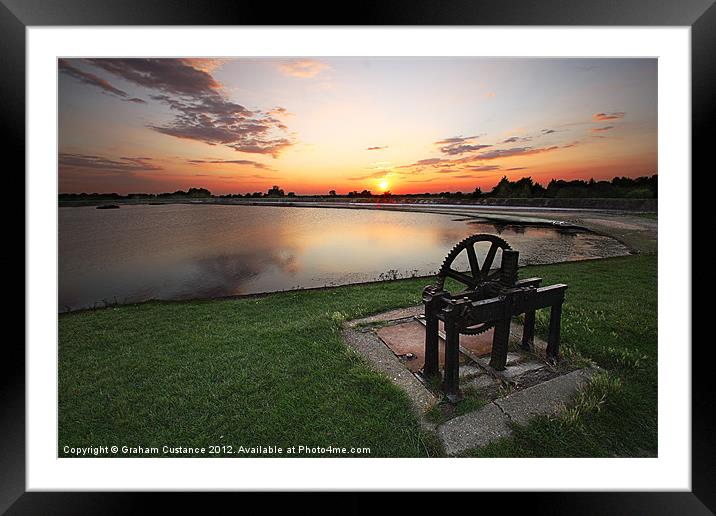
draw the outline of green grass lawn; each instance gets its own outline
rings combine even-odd
[[[260,298],[180,302],[154,302],[60,315],[59,322],[59,454],[64,457],[63,446],[234,446],[308,446],[369,447],[371,457],[435,456],[441,453],[433,435],[422,431],[406,396],[343,344],[340,333],[341,322],[392,308],[418,304],[425,278],[311,291],[279,293]],[[575,408],[559,418],[542,418],[516,431],[515,436],[470,454],[488,456],[654,456],[657,451],[657,258],[653,254],[521,269],[521,277],[541,275],[546,283],[564,282],[570,285],[563,315],[563,347],[567,355],[589,358],[609,372],[583,393]],[[546,317],[538,318],[538,332],[546,333]]]

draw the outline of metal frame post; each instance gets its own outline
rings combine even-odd
[[[535,318],[535,314],[536,316],[534,309],[529,311],[525,312],[523,329],[521,345],[522,349],[529,351],[533,348],[534,344]]]
[[[444,392],[450,401],[456,401],[459,397],[459,331],[457,326],[456,317],[452,308],[454,307],[449,306],[444,309],[445,316],[444,321],[446,338],[445,347],[444,381],[443,379]]]
[[[425,308],[424,312],[426,325],[425,338],[425,359],[423,369],[423,375],[429,378],[439,374],[439,323],[436,312],[436,298],[433,291],[424,291],[423,299]]]
[[[559,357],[560,338],[561,328],[561,318],[563,301],[561,301],[551,306],[550,311],[550,317],[549,330],[548,343],[546,351],[547,357],[555,362]]]
[[[511,320],[510,298],[509,297],[504,301],[505,307],[505,315],[495,323],[491,356],[489,366],[498,371],[504,370],[506,366]]]

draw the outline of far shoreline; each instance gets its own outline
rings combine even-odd
[[[353,198],[334,198],[322,196],[274,197],[253,199],[218,197],[192,198],[188,197],[161,198],[137,198],[121,199],[99,198],[84,200],[58,200],[59,207],[72,207],[95,206],[109,203],[123,205],[205,204],[230,205],[343,208],[374,209],[397,208],[445,208],[497,210],[571,211],[592,211],[603,212],[607,211],[641,213],[656,213],[658,209],[658,199],[598,198],[498,198],[464,199],[405,197],[396,195],[391,197]]]

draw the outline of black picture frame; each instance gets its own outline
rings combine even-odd
[[[325,4],[287,3],[278,8],[273,3],[252,1],[150,0],[93,1],[89,0],[0,0],[0,115],[5,136],[3,148],[18,170],[25,165],[25,31],[28,26],[149,25],[424,25],[641,26],[691,26],[692,114],[692,170],[705,167],[710,144],[707,140],[715,113],[716,71],[716,7],[711,0],[626,0],[606,3],[583,0],[505,0],[495,1],[457,0],[411,0],[368,2],[327,9]],[[559,514],[708,514],[716,510],[716,439],[712,419],[714,408],[713,384],[709,380],[708,339],[699,347],[692,347],[692,491],[677,493],[653,492],[629,493],[546,493],[510,494],[507,498],[528,505],[531,511]],[[25,352],[18,339],[5,341],[0,378],[0,513],[15,514],[109,514],[131,512],[143,507],[148,497],[167,503],[167,496],[130,493],[25,493]],[[485,495],[501,505],[506,494],[480,494],[480,506],[487,508]],[[345,497],[341,503],[347,512],[358,508],[353,498]],[[186,508],[186,494],[178,501]]]

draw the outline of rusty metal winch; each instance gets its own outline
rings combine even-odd
[[[422,372],[424,377],[429,378],[439,376],[439,321],[443,321],[445,336],[445,352],[443,390],[451,401],[459,400],[459,359],[460,353],[459,334],[476,335],[494,328],[490,367],[498,371],[506,369],[509,335],[512,316],[524,314],[524,323],[521,346],[525,350],[531,349],[534,343],[535,310],[550,307],[549,333],[546,353],[549,360],[556,363],[559,355],[561,313],[567,285],[559,284],[541,287],[541,278],[517,279],[519,252],[512,249],[505,240],[495,235],[485,234],[476,234],[461,241],[450,250],[437,275],[435,284],[426,287],[423,291],[424,314],[426,327],[425,346],[425,362]],[[455,294],[445,291],[445,280],[450,277],[466,288]],[[460,271],[456,268],[461,256],[465,257],[470,270]],[[498,252],[501,256],[499,268],[493,268]]]

